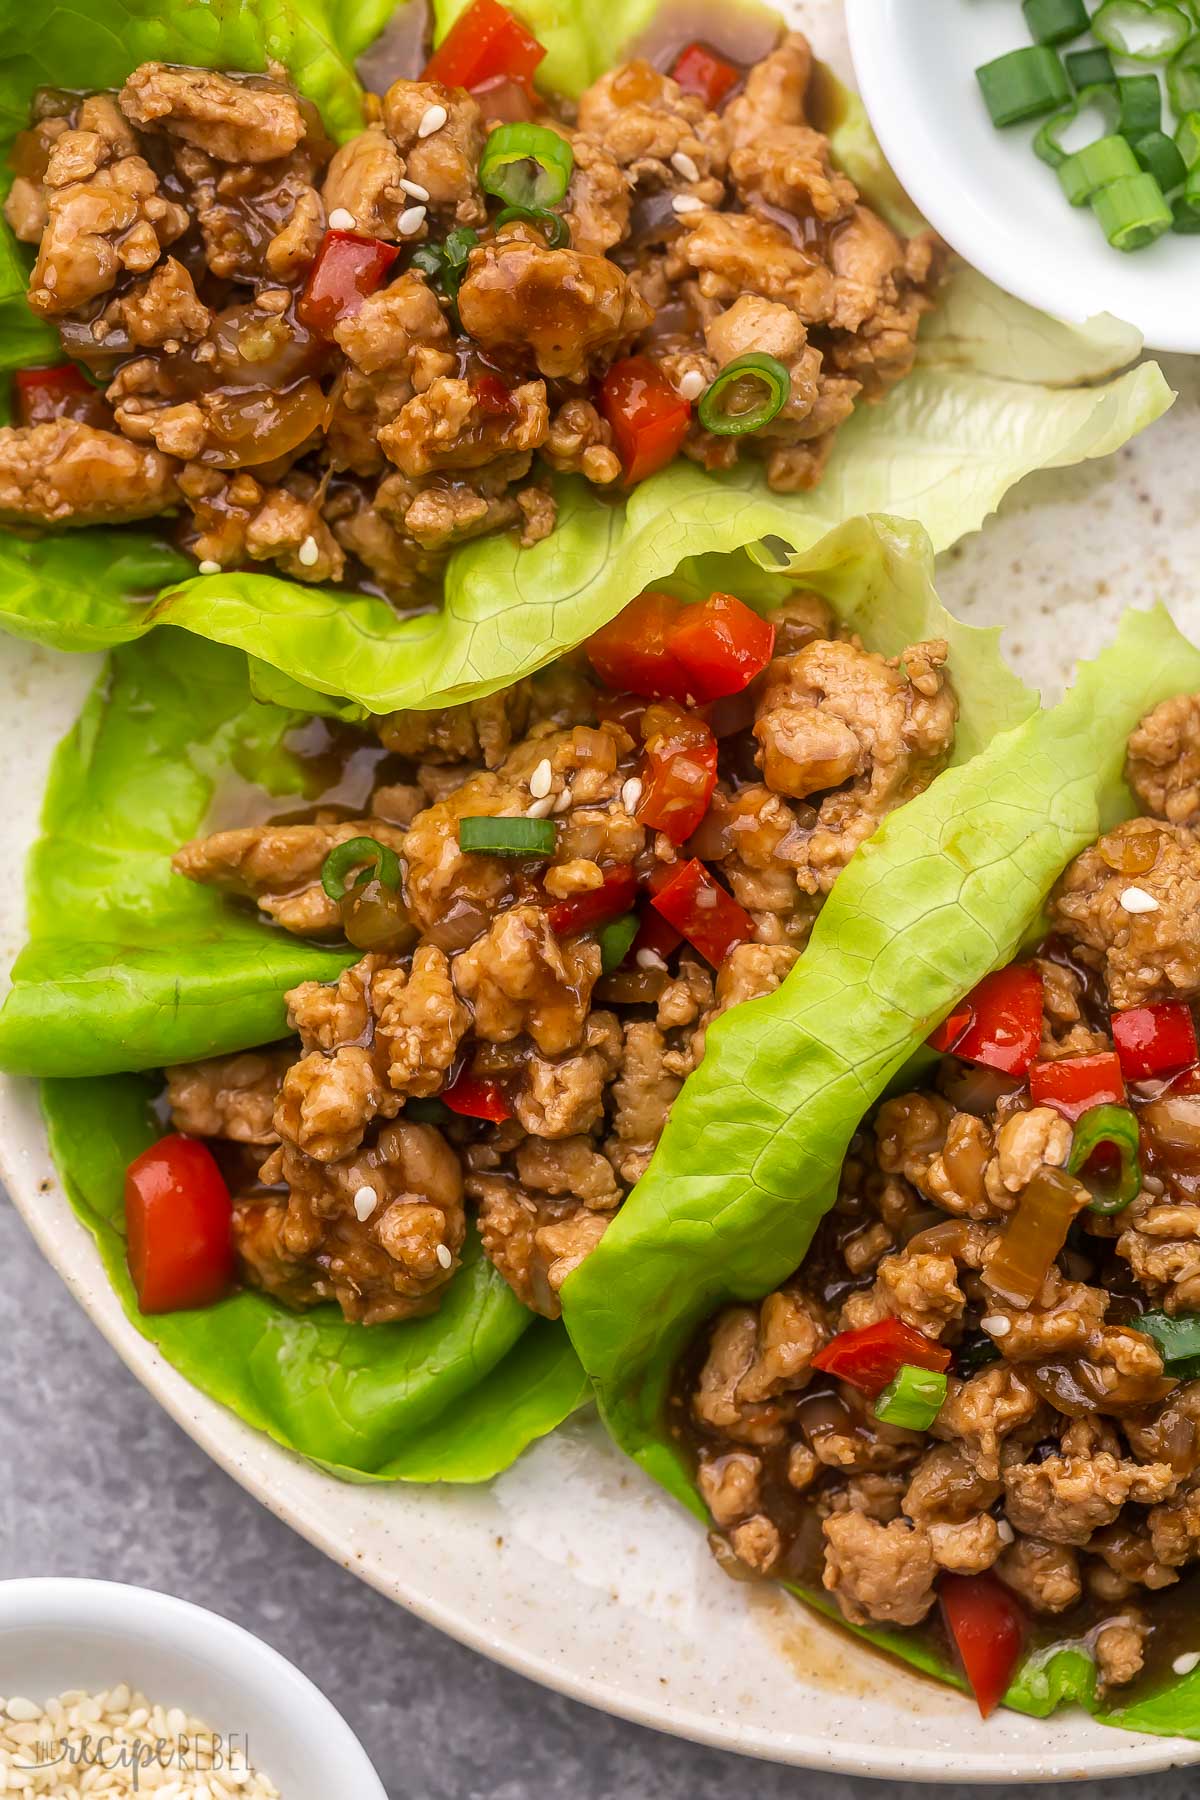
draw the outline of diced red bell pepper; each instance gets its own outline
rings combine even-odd
[[[29,427],[67,415],[79,416],[98,405],[103,408],[102,398],[74,363],[66,362],[50,367],[17,369],[14,374],[14,397],[19,425]]]
[[[753,921],[741,906],[709,873],[701,861],[693,859],[677,867],[677,872],[652,897],[652,907],[714,966],[718,968],[737,943],[749,941],[753,935]]]
[[[987,975],[927,1041],[937,1051],[951,1051],[958,1058],[995,1069],[1015,1077],[1025,1076],[1040,1047],[1043,1007],[1043,987],[1041,975],[1028,965],[1014,965]]]
[[[627,485],[634,485],[669,464],[675,457],[687,433],[691,419],[691,404],[680,397],[656,363],[644,354],[616,361],[606,374],[600,390],[600,409],[611,428]]]
[[[125,1176],[125,1213],[128,1263],[142,1313],[155,1314],[207,1306],[222,1298],[233,1286],[237,1267],[231,1234],[232,1204],[227,1186],[209,1148],[196,1138],[170,1134],[146,1150],[130,1164]]]
[[[474,89],[502,79],[512,79],[531,90],[533,73],[546,55],[546,50],[525,24],[497,0],[476,0],[456,21],[426,65],[423,79],[451,87]]]
[[[497,417],[507,415],[513,411],[514,404],[511,391],[498,376],[486,374],[474,381],[473,390],[476,401],[482,411]]]
[[[708,809],[717,780],[718,744],[705,722],[689,716],[668,705],[657,704],[648,708],[643,720],[642,794],[635,810],[639,822],[665,834],[675,844],[683,844],[699,826]]]
[[[1111,1031],[1123,1074],[1127,1080],[1138,1080],[1169,1074],[1193,1065],[1200,1059],[1194,1022],[1190,1007],[1182,1001],[1166,1001],[1113,1013],[1111,1017]]]
[[[709,109],[715,109],[741,77],[738,69],[702,43],[697,41],[686,46],[677,59],[671,75],[685,92],[699,95]]]
[[[647,704],[647,699],[639,694],[623,693],[605,693],[598,695],[596,702],[596,716],[600,722],[611,721],[620,724],[636,742],[641,736],[641,726]]]
[[[459,1115],[498,1123],[512,1117],[513,1109],[501,1085],[496,1080],[474,1076],[464,1070],[440,1093],[439,1098],[453,1111]]]
[[[353,231],[329,230],[325,233],[297,306],[297,318],[307,327],[328,336],[339,322],[357,312],[365,299],[378,290],[399,254],[399,248],[380,239]]]
[[[600,926],[629,912],[633,907],[638,887],[637,876],[632,867],[624,866],[608,870],[602,885],[553,904],[548,909],[547,916],[552,929],[558,936],[573,936]]]
[[[715,701],[744,689],[766,666],[774,653],[775,627],[731,594],[715,592],[705,602],[683,606],[670,635],[670,649],[687,672],[693,697],[701,703]]]
[[[987,1718],[1002,1699],[1009,1686],[1022,1653],[1026,1624],[1024,1613],[1012,1592],[992,1573],[971,1576],[945,1575],[939,1584],[939,1599],[947,1630],[956,1647],[982,1716]]]
[[[1122,1104],[1125,1099],[1125,1088],[1119,1059],[1113,1051],[1047,1061],[1035,1061],[1029,1069],[1028,1076],[1031,1097],[1035,1105],[1052,1107],[1073,1123],[1087,1110],[1101,1104]]]
[[[689,678],[668,644],[681,604],[669,594],[651,590],[635,599],[587,641],[587,655],[595,671],[610,688],[652,698],[685,702],[688,696]]]
[[[813,1357],[813,1366],[849,1383],[870,1395],[877,1395],[895,1376],[902,1365],[907,1364],[942,1373],[949,1368],[952,1358],[951,1351],[895,1317],[888,1317],[872,1325],[838,1334]]]
[[[631,958],[635,960],[640,949],[650,950],[665,961],[683,942],[682,934],[655,910],[652,902],[642,913],[638,932],[633,941],[627,961]]]

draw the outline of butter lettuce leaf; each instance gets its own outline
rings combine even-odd
[[[614,506],[580,481],[559,483],[559,525],[546,541],[522,551],[508,535],[464,544],[450,560],[444,609],[434,617],[400,619],[388,604],[252,572],[201,577],[146,528],[0,538],[0,628],[68,651],[116,646],[165,623],[244,651],[261,666],[262,691],[307,689],[321,708],[342,711],[442,706],[483,695],[542,665],[598,628],[650,582],[668,580],[693,553],[731,554],[776,539],[802,557],[833,527],[869,511],[907,517],[924,526],[938,551],[978,527],[1011,486],[1032,471],[1105,455],[1160,416],[1173,397],[1154,364],[1095,385],[1137,352],[1136,339],[1054,327],[968,273],[958,273],[924,331],[921,368],[877,407],[863,406],[840,434],[825,480],[810,494],[774,496],[755,467],[718,477],[685,463],[640,486],[625,506]],[[256,70],[278,57],[340,137],[362,124],[362,101],[353,63],[396,10],[391,0],[195,0],[163,7],[153,0],[54,0],[49,13],[0,0],[6,30],[0,60],[0,137],[24,125],[33,91],[42,81],[79,87],[115,85],[144,57]],[[654,0],[621,0],[598,16],[580,0],[520,0],[518,7],[549,47],[543,79],[571,95],[592,78],[652,19]],[[54,340],[20,298],[28,256],[0,224],[0,369],[46,358]],[[914,225],[854,97],[843,93],[834,145],[866,193],[902,224]],[[435,0],[440,35],[467,0]]]
[[[702,1322],[729,1302],[758,1300],[802,1262],[817,1224],[832,1203],[847,1145],[861,1118],[958,999],[991,969],[1009,960],[1040,916],[1048,891],[1067,862],[1130,808],[1122,774],[1126,736],[1145,710],[1170,694],[1200,688],[1200,655],[1160,609],[1127,615],[1114,645],[1081,670],[1064,702],[996,736],[978,756],[949,772],[885,822],[844,871],[818,919],[807,949],[779,991],[728,1012],[708,1033],[704,1059],[679,1096],[651,1165],[596,1249],[563,1287],[564,1318],[613,1437],[645,1470],[703,1518],[688,1463],[664,1419],[672,1369]],[[1070,1662],[1021,1672],[1008,1701],[1022,1710],[1048,1712],[1063,1694],[1088,1701]],[[1191,1682],[1181,1700],[1160,1696],[1109,1720],[1145,1730],[1200,1735]],[[928,1647],[901,1634],[886,1634],[887,1648],[929,1669]]]
[[[52,1151],[76,1214],[96,1240],[107,1272],[130,1320],[185,1377],[273,1440],[350,1480],[482,1481],[504,1470],[530,1441],[553,1428],[586,1400],[584,1377],[561,1328],[528,1313],[485,1257],[474,1235],[437,1314],[368,1329],[346,1324],[335,1307],[292,1314],[256,1292],[244,1291],[208,1309],[147,1317],[138,1311],[126,1263],[123,1227],[123,1176],[128,1163],[161,1134],[149,1106],[157,1084],[137,1075],[83,1081],[46,1081],[41,1095]]]

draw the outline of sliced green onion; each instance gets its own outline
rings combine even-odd
[[[1166,71],[1167,90],[1175,113],[1180,116],[1200,108],[1200,32],[1186,42],[1173,58]]]
[[[1159,1349],[1166,1370],[1182,1379],[1191,1379],[1200,1373],[1200,1314],[1169,1315],[1160,1311],[1151,1311],[1131,1321],[1134,1328],[1150,1337]]]
[[[321,870],[322,887],[330,899],[340,903],[349,891],[346,878],[354,868],[365,871],[356,886],[368,879],[378,880],[383,886],[393,889],[400,887],[401,877],[400,865],[395,853],[372,837],[364,835],[350,839],[336,846],[326,857]]]
[[[1057,45],[1080,35],[1089,28],[1089,16],[1082,0],[1022,0],[1022,8],[1030,34],[1038,44]]]
[[[712,434],[738,436],[756,431],[773,419],[787,403],[791,389],[790,374],[785,365],[770,354],[754,352],[738,357],[725,366],[697,402],[697,412],[701,425]]]
[[[1173,230],[1180,235],[1194,235],[1200,232],[1200,169],[1188,175],[1182,194],[1177,197],[1173,205]]]
[[[875,1417],[882,1422],[914,1431],[925,1431],[932,1425],[946,1398],[948,1382],[946,1373],[928,1370],[905,1363],[880,1394],[874,1408]]]
[[[1072,205],[1083,205],[1099,190],[1123,177],[1138,176],[1139,167],[1131,145],[1124,136],[1112,135],[1100,139],[1067,157],[1056,169],[1064,192]]]
[[[1172,227],[1173,215],[1159,184],[1151,174],[1142,173],[1116,180],[1091,195],[1091,205],[1110,245],[1124,253],[1145,247]]]
[[[1048,46],[1039,45],[1012,51],[977,68],[975,72],[993,123],[1000,127],[1043,115],[1071,99],[1071,88],[1056,52]]]
[[[603,974],[611,974],[624,962],[640,926],[638,914],[630,913],[608,923],[599,931],[597,939],[601,951]]]
[[[479,179],[482,188],[505,204],[542,209],[556,206],[566,194],[574,166],[574,154],[569,140],[547,127],[525,122],[500,125],[488,135],[479,167]]]
[[[1106,0],[1091,20],[1093,35],[1109,50],[1138,62],[1163,62],[1173,56],[1188,39],[1193,29],[1192,22],[1181,8],[1172,4],[1145,4],[1143,0]]]
[[[553,855],[556,846],[557,828],[554,820],[523,817],[488,817],[474,816],[460,819],[458,836],[460,849],[465,852],[540,857]]]
[[[1133,146],[1136,157],[1142,168],[1154,177],[1164,194],[1171,192],[1183,184],[1187,174],[1187,169],[1179,149],[1173,139],[1161,131],[1150,133],[1135,142]]]
[[[1200,167],[1200,110],[1186,113],[1178,124],[1175,135],[1175,142],[1187,170],[1192,171]]]
[[[1034,137],[1033,146],[1037,155],[1052,167],[1057,167],[1072,153],[1062,141],[1062,137],[1090,108],[1095,108],[1103,122],[1101,136],[1115,134],[1118,121],[1119,106],[1115,89],[1103,86],[1093,86],[1083,90],[1066,106],[1044,121]]]
[[[1112,1104],[1104,1104],[1085,1110],[1076,1124],[1067,1166],[1068,1173],[1078,1176],[1092,1195],[1090,1210],[1108,1215],[1123,1210],[1137,1195],[1141,1188],[1141,1171],[1139,1159],[1139,1134],[1137,1120],[1129,1109]],[[1098,1152],[1104,1152],[1104,1166],[1097,1170],[1087,1168]],[[1114,1152],[1117,1166],[1111,1167]]]
[[[569,227],[561,215],[549,209],[511,205],[504,208],[494,219],[496,229],[513,220],[530,224],[542,232],[550,249],[556,249],[569,246],[571,241]]]
[[[1118,78],[1117,86],[1120,108],[1119,131],[1132,141],[1152,130],[1160,129],[1162,121],[1162,98],[1158,78],[1153,74]]]
[[[431,1124],[435,1125],[449,1123],[455,1116],[442,1100],[432,1097],[411,1097],[404,1103],[403,1114],[406,1121]]]
[[[1095,85],[1115,85],[1117,77],[1109,52],[1101,48],[1091,48],[1067,53],[1062,60],[1073,85],[1079,90]]]

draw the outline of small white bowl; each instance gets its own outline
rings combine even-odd
[[[180,1599],[132,1586],[83,1579],[41,1578],[0,1582],[0,1696],[23,1696],[38,1704],[71,1688],[100,1693],[125,1681],[165,1707],[177,1706],[215,1731],[233,1737],[288,1800],[387,1800],[386,1792],[354,1734],[323,1693],[277,1652],[232,1622]]]
[[[846,0],[846,17],[856,79],[875,132],[896,175],[922,213],[950,245],[998,286],[1044,312],[1075,323],[1105,312],[1139,329],[1149,349],[1200,353],[1200,237],[1167,234],[1143,250],[1123,254],[1109,246],[1090,207],[1072,207],[1062,193],[1056,173],[1033,153],[1032,140],[1038,121],[997,130],[991,123],[974,72],[979,65],[1031,42],[1017,0]]]

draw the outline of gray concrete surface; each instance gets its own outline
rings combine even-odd
[[[886,1790],[870,1781],[754,1764],[639,1729],[553,1695],[483,1660],[395,1607],[319,1555],[214,1467],[137,1384],[49,1269],[0,1190],[0,1429],[0,1579],[37,1574],[71,1574],[129,1581],[179,1594],[227,1615],[274,1644],[324,1689],[362,1738],[394,1800],[716,1800],[745,1792],[763,1800],[868,1800]],[[1076,1800],[1181,1800],[1200,1789],[1195,1770],[1136,1780],[1047,1787],[1041,1793]],[[980,1788],[891,1785],[896,1800],[977,1800]]]

